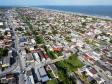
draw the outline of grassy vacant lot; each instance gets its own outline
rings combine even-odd
[[[58,69],[58,73],[59,79],[58,84],[60,82],[62,84],[72,84],[72,81],[68,76],[70,72],[74,72],[75,71],[79,68],[83,66],[83,65],[80,61],[77,56],[77,54],[72,54],[69,58],[69,59],[55,63],[55,65],[56,65]],[[52,80],[47,83],[48,84],[57,84],[52,82],[55,80],[52,81]],[[51,82],[53,83],[49,83],[50,82]]]
[[[56,63],[57,68],[61,68],[59,67],[63,68],[65,67],[70,71],[74,71],[78,69],[76,68],[79,68],[83,66],[83,65],[78,58],[76,54],[72,54],[69,58],[69,59],[62,61]]]
[[[55,79],[47,81],[47,83],[45,84],[58,84],[58,81]]]

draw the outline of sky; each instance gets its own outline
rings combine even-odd
[[[17,6],[15,5],[24,6],[31,6],[46,5],[112,5],[112,0],[0,0],[0,6]]]

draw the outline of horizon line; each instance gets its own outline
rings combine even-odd
[[[0,5],[0,7],[15,7],[13,6],[18,7],[29,7],[42,6],[112,6],[112,5]]]

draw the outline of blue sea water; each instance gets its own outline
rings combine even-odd
[[[64,11],[71,12],[84,14],[96,16],[107,17],[108,17],[112,18],[112,6],[40,6],[40,8],[43,8],[55,10]]]

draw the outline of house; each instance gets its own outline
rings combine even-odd
[[[38,71],[42,80],[42,82],[45,82],[49,80],[49,79],[45,70],[44,67],[42,67],[38,69]]]
[[[3,84],[8,83],[8,80],[6,78],[6,76],[5,76],[1,78],[1,83],[5,83]]]
[[[30,51],[33,51],[34,49],[34,47],[32,46],[30,46]]]
[[[102,78],[99,76],[98,75],[95,79],[98,84],[106,84],[106,81]]]
[[[89,62],[89,63],[93,64],[95,61],[93,57],[87,53],[86,52],[83,56],[84,60]]]
[[[53,48],[53,51],[58,52],[62,51],[62,48]]]
[[[45,56],[43,51],[39,51],[38,53],[42,62],[43,61],[45,60]]]
[[[97,74],[97,72],[94,68],[89,65],[86,65],[81,68],[79,69],[78,70],[81,75],[83,72],[86,72],[86,75],[90,76],[94,78]]]
[[[89,83],[94,80],[94,78],[90,76],[89,77],[88,75],[87,80]]]
[[[19,40],[20,43],[24,43],[27,42],[27,39],[24,37],[20,37]]]
[[[31,39],[31,42],[32,44],[36,44],[36,41],[33,39]]]
[[[49,58],[49,57],[46,53],[44,56],[46,59]]]
[[[112,65],[101,61],[96,61],[95,64],[96,68],[97,68],[103,72],[101,73],[105,73],[103,74],[107,75],[107,77],[112,78]]]
[[[30,76],[28,76],[27,79],[27,84],[35,84],[34,81],[34,79],[32,75]]]
[[[3,26],[3,22],[0,22],[0,26]]]
[[[0,83],[3,84],[7,84],[7,83],[11,84],[13,80],[13,84],[19,83],[18,82],[17,77],[18,79],[18,77],[16,73],[15,74],[11,73],[9,74],[7,74],[2,77],[1,78],[0,80],[2,81]]]
[[[94,78],[97,74],[97,72],[94,68],[90,67],[88,67],[84,70],[88,73],[86,74]]]
[[[88,79],[90,83],[92,80],[97,80],[95,81],[99,84],[106,84],[104,79],[99,76],[96,70],[97,69],[95,69],[88,65],[83,66],[81,69],[78,69],[79,73],[83,75],[83,74],[81,73],[86,72],[86,75],[88,76],[87,80]]]
[[[40,63],[41,59],[40,61],[40,57],[38,53],[32,53],[33,59],[38,63]]]

